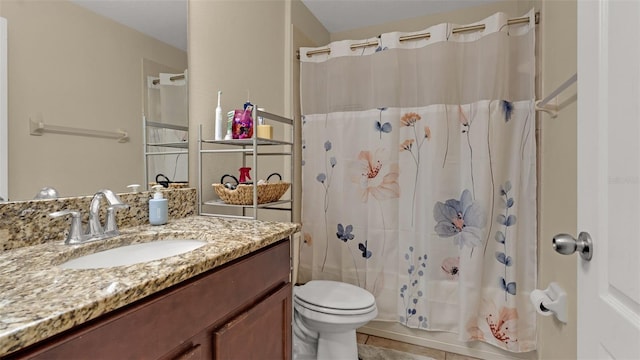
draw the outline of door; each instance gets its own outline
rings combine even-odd
[[[640,1],[584,1],[578,0],[578,226],[578,230],[590,233],[594,244],[593,258],[590,262],[578,257],[578,358],[640,359],[640,80]]]

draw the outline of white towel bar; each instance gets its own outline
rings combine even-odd
[[[45,124],[43,121],[34,121],[30,119],[30,135],[39,136],[46,132],[51,133],[74,135],[116,139],[121,143],[128,142],[129,140],[128,134],[126,131],[119,129],[114,132],[110,131],[95,130],[62,126]]]

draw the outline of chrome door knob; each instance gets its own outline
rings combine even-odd
[[[552,244],[553,248],[559,253],[565,255],[570,255],[577,251],[583,259],[587,261],[591,260],[593,253],[593,243],[590,235],[586,232],[580,232],[577,241],[572,235],[561,233],[553,237]]]

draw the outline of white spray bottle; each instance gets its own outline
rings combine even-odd
[[[215,140],[223,140],[225,136],[225,130],[226,126],[222,111],[221,104],[221,95],[222,91],[218,91],[218,98],[216,110],[215,115]]]

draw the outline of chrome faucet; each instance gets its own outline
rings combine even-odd
[[[67,215],[71,215],[72,218],[71,225],[68,235],[65,241],[66,244],[79,244],[95,240],[110,238],[119,234],[115,214],[116,210],[120,208],[129,208],[128,204],[122,202],[120,198],[112,191],[108,189],[102,189],[95,193],[90,203],[89,216],[89,222],[87,226],[86,233],[82,231],[81,211],[66,210],[58,211],[48,215],[55,218]],[[102,226],[99,213],[101,200],[104,197],[109,204],[107,211],[106,227]]]
[[[115,214],[116,209],[129,207],[129,205],[122,202],[120,198],[112,191],[108,189],[102,189],[95,193],[90,203],[89,216],[89,222],[87,230],[87,235],[91,238],[104,238],[114,236],[119,234],[116,223]],[[106,223],[107,227],[107,232],[100,222],[100,216],[99,212],[101,200],[103,197],[108,201],[109,207],[107,213],[107,219]]]

